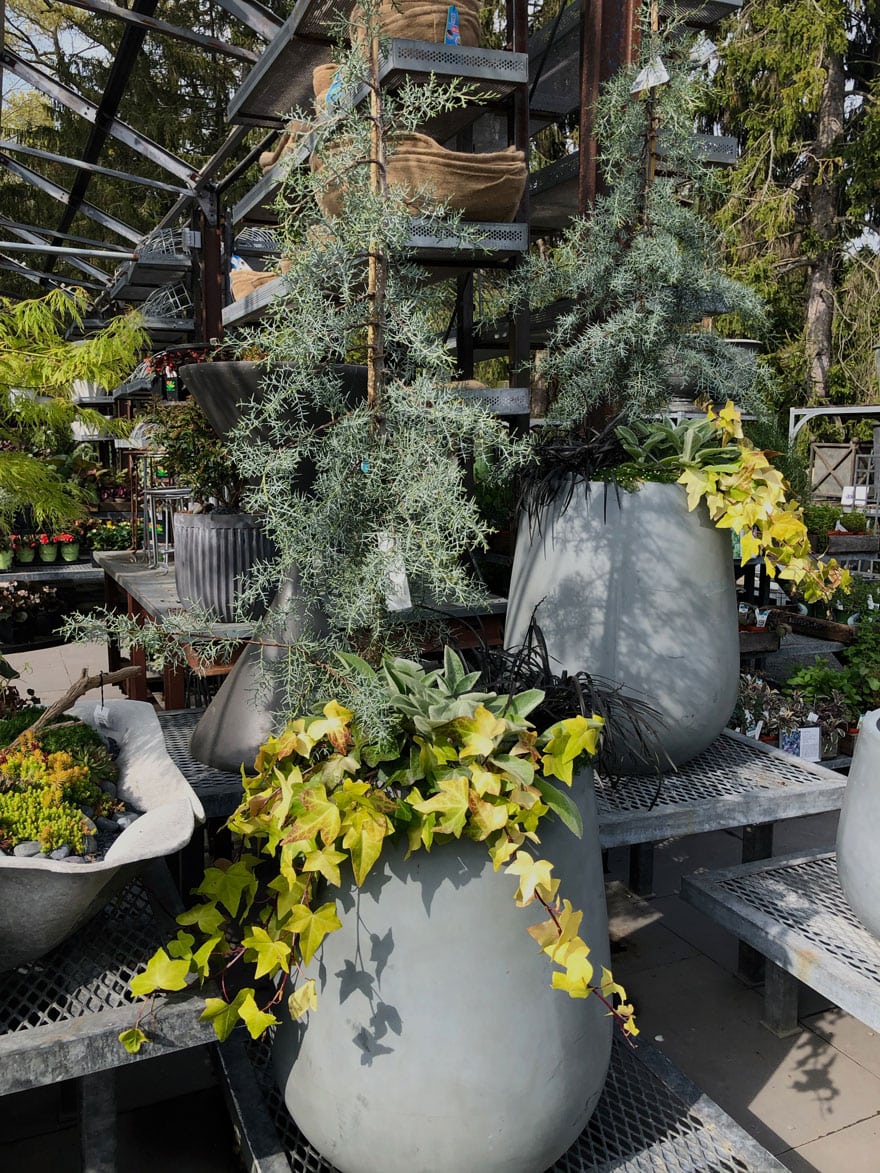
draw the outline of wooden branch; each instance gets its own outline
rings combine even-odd
[[[44,711],[36,721],[19,735],[6,749],[13,748],[26,733],[35,733],[66,711],[82,696],[87,692],[103,685],[114,685],[139,674],[143,671],[137,664],[109,673],[102,673],[90,676],[85,668],[78,680],[74,682],[65,694]]]

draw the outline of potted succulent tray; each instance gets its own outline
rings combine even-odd
[[[0,854],[0,973],[39,959],[78,929],[150,861],[183,849],[204,817],[200,802],[166,752],[154,708],[144,702],[111,700],[98,707],[93,700],[79,700],[58,724],[59,710],[50,706],[48,722],[7,746],[0,788],[0,831],[5,845]],[[114,781],[102,783],[97,799],[89,795],[93,817],[78,808],[59,835],[75,842],[55,847],[49,833],[62,815],[61,789],[71,786],[71,769],[61,778],[43,779],[58,790],[58,803],[53,803],[51,814],[29,820],[23,805],[34,782],[23,775],[42,761],[47,774],[58,764],[38,746],[41,730],[71,728],[70,715],[98,730],[106,747],[116,754]],[[73,783],[77,809],[92,775],[91,768]],[[111,756],[98,745],[90,758]],[[16,785],[16,761],[23,767],[18,771],[26,785]],[[84,674],[81,683],[90,687],[98,682]],[[106,796],[111,797],[111,808],[105,809]]]

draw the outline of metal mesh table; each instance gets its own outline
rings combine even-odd
[[[771,1173],[784,1167],[676,1069],[658,1050],[644,1042],[634,1048],[617,1036],[605,1090],[592,1119],[578,1140],[548,1173],[649,1173]],[[269,1043],[251,1046],[249,1064],[242,1047],[221,1047],[221,1059],[228,1083],[230,1108],[237,1122],[237,1132],[253,1173],[336,1173],[300,1134],[285,1109],[272,1080]]]
[[[681,896],[766,956],[769,962],[765,990],[765,1022],[776,1034],[785,1035],[796,1031],[798,982],[803,982],[876,1031],[880,1029],[880,943],[862,925],[849,906],[838,882],[834,852],[782,856],[771,860],[687,876],[682,879]]]

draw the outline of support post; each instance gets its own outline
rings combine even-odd
[[[742,863],[748,863],[768,858],[772,855],[774,823],[757,824],[743,827]],[[751,946],[741,941],[738,948],[738,974],[747,985],[759,985],[765,978],[765,957]]]
[[[799,984],[798,979],[770,960],[766,960],[765,969],[764,1013],[762,1024],[779,1038],[788,1037],[799,1032],[798,1015],[798,1004]]]
[[[116,1140],[116,1100],[115,1071],[111,1069],[80,1077],[78,1081],[79,1116],[81,1157],[83,1173],[116,1173]]]

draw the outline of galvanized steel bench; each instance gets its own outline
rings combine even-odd
[[[838,881],[834,852],[786,855],[770,860],[690,875],[682,879],[681,896],[767,957],[764,1024],[782,1038],[798,1030],[798,994],[801,981],[873,1029],[880,1032],[880,942],[864,928],[849,907]]]

